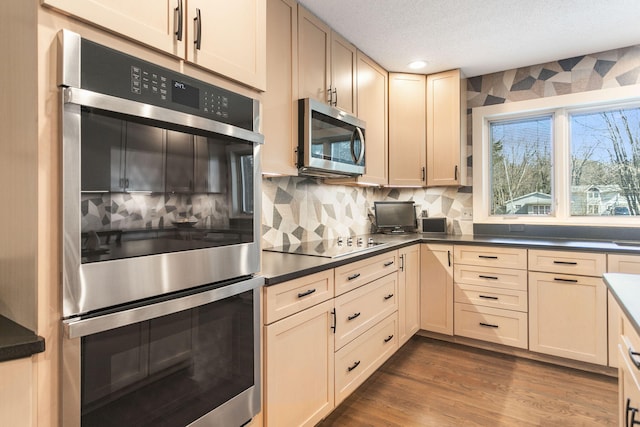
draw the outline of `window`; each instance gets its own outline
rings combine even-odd
[[[473,110],[474,180],[474,217],[477,222],[499,222],[511,218],[527,223],[614,224],[631,225],[628,218],[640,215],[640,85],[475,108]]]

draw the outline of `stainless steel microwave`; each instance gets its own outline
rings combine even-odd
[[[365,170],[365,122],[339,109],[309,98],[299,100],[299,130],[298,167],[300,175],[322,177],[333,177],[356,176],[364,174]]]

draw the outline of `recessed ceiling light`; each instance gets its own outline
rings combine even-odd
[[[427,64],[427,62],[423,60],[416,60],[418,61],[414,61],[408,64],[408,67],[415,70],[424,68]]]

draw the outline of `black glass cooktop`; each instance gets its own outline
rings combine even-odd
[[[275,247],[267,248],[263,248],[264,251],[295,254],[328,258],[336,258],[360,252],[376,249],[390,244],[390,242],[377,241],[374,237],[354,237],[352,238],[345,238],[297,243]]]

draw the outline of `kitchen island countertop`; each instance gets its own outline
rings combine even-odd
[[[0,315],[0,362],[32,356],[34,354],[45,351],[45,343],[44,339],[28,329],[23,327],[7,318]]]
[[[633,274],[613,273],[604,273],[603,278],[608,288],[635,329],[637,334],[640,335],[640,275]]]

